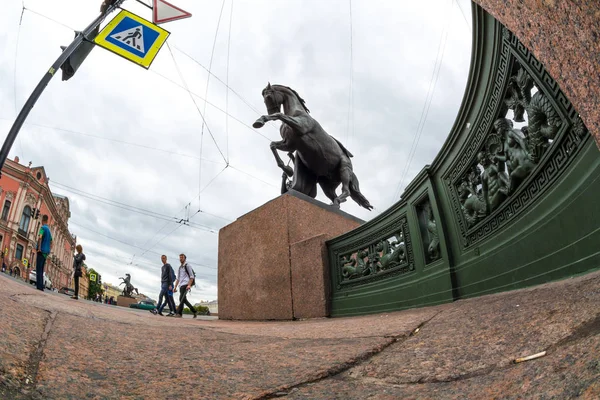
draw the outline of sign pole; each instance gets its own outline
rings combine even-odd
[[[74,40],[62,53],[46,73],[36,87],[19,113],[0,150],[0,178],[2,168],[13,144],[21,128],[30,112],[50,81],[54,75],[68,58],[86,41],[88,36],[97,28],[110,13],[119,7],[126,0],[112,0],[99,16],[82,32],[78,32]]]

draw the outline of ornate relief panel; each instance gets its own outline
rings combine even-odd
[[[492,93],[484,107],[483,117],[474,123],[468,140],[457,160],[443,177],[462,236],[464,248],[470,246],[490,236],[537,200],[556,180],[574,158],[589,136],[586,128],[570,102],[544,68],[507,28],[503,28],[501,52],[494,77]]]
[[[368,234],[361,238],[357,238],[350,243],[332,251],[335,258],[335,265],[333,270],[337,277],[337,289],[357,286],[398,275],[405,274],[415,269],[413,250],[406,213],[376,232]]]

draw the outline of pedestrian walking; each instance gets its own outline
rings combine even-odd
[[[70,298],[78,300],[79,292],[79,279],[82,275],[82,270],[83,262],[86,258],[85,254],[83,254],[83,250],[81,245],[77,245],[76,248],[77,254],[74,255],[74,261],[73,265],[74,273],[74,295]]]
[[[163,316],[162,311],[167,304],[170,311],[167,316],[173,316],[176,310],[176,309],[173,297],[173,291],[175,278],[175,274],[173,269],[171,265],[167,261],[167,256],[162,254],[161,259],[163,264],[161,270],[161,290],[159,296],[158,305],[157,309],[153,310],[152,309],[153,313]]]
[[[48,225],[48,215],[44,215],[42,218],[42,226],[38,234],[38,238],[36,250],[36,286],[38,290],[43,291],[44,289],[44,268],[46,260],[52,249],[52,236]]]
[[[180,295],[179,300],[180,302],[175,317],[182,318],[184,304],[187,305],[190,310],[193,314],[193,318],[197,317],[196,311],[192,304],[187,299],[187,295],[193,284],[195,277],[192,268],[186,261],[186,255],[182,253],[179,257],[181,264],[178,271],[177,278],[175,284],[174,291],[175,293],[179,287]]]

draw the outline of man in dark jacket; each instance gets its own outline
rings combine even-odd
[[[167,303],[171,312],[166,316],[173,316],[175,311],[175,304],[173,296],[173,283],[175,279],[175,274],[173,269],[169,263],[167,263],[167,256],[162,254],[161,259],[163,265],[161,269],[161,291],[159,295],[157,314],[163,316],[162,311]],[[163,295],[165,297],[165,301],[163,304]]]
[[[74,262],[73,266],[74,272],[73,277],[74,275],[74,294],[71,298],[77,300],[79,295],[79,281],[82,276],[82,271],[83,263],[86,259],[86,257],[80,244],[79,243],[76,247],[77,254],[74,255]]]

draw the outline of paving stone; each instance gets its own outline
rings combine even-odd
[[[296,399],[511,399],[530,398],[543,399],[600,399],[600,271],[588,275],[523,290],[503,293],[432,307],[359,317],[270,322],[219,321],[208,317],[175,319],[155,316],[150,313],[84,301],[76,301],[54,293],[43,293],[0,275],[0,397],[19,399],[222,399],[251,399],[281,397]],[[513,359],[546,350],[546,356],[515,365]]]

